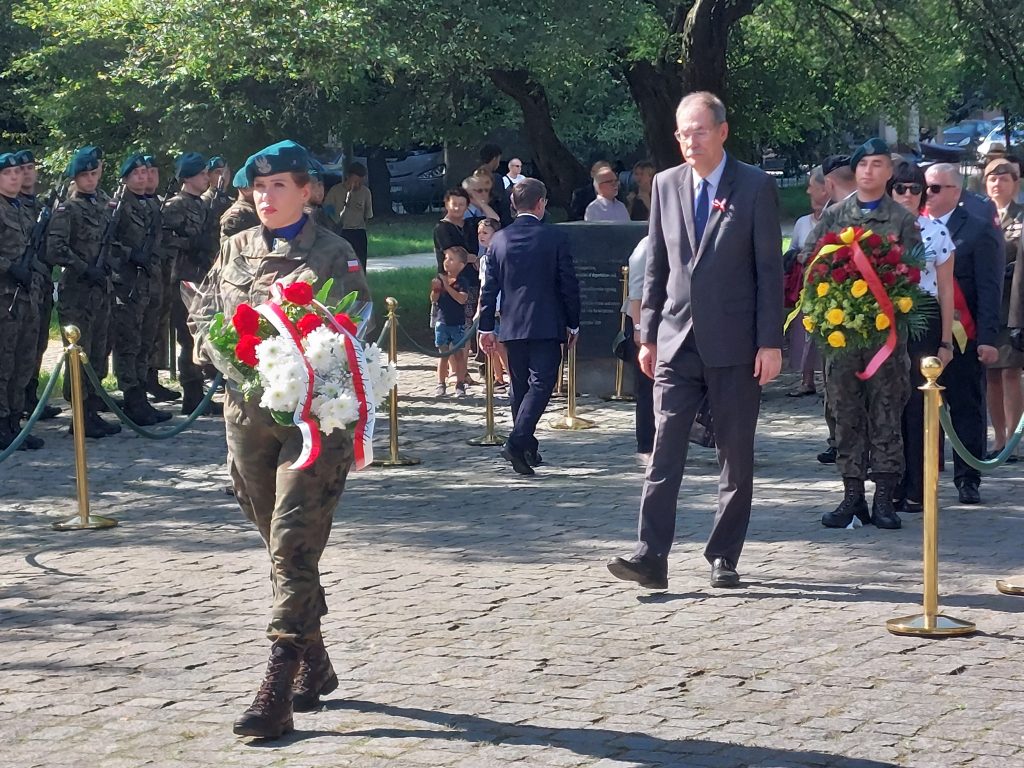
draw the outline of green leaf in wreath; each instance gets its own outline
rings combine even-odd
[[[358,297],[357,291],[352,291],[341,299],[334,311],[335,314],[342,313],[347,313],[348,309],[354,305]]]
[[[326,305],[329,295],[334,283],[334,278],[332,277],[326,280],[315,296],[316,301]]]
[[[275,422],[283,426],[293,426],[293,413],[272,410],[271,414]]]

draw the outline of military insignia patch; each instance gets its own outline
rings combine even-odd
[[[254,163],[256,170],[261,174],[265,175],[270,173],[272,169],[270,161],[264,156],[258,156]]]

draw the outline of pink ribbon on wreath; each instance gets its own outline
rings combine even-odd
[[[312,417],[311,410],[315,377],[313,370],[305,356],[299,331],[287,316],[279,304],[283,299],[282,286],[279,282],[272,286],[270,300],[261,304],[254,309],[272,324],[282,338],[291,341],[301,360],[305,376],[304,388],[293,414],[293,422],[300,430],[303,440],[302,450],[298,458],[290,465],[289,469],[305,469],[312,465],[320,455],[321,442],[319,426]]]
[[[875,375],[882,365],[892,354],[895,349],[897,341],[895,310],[887,292],[881,280],[870,261],[861,248],[858,241],[854,239],[850,244],[853,262],[861,273],[867,284],[880,309],[889,322],[888,333],[885,343],[877,351],[863,371],[854,374],[862,381],[866,381]]]

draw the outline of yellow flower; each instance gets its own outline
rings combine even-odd
[[[818,297],[823,297],[827,295],[829,291],[830,287],[828,283],[822,282],[817,285],[816,292]]]
[[[806,331],[810,333],[815,330],[815,324],[812,318],[804,316],[802,320],[803,325]]]
[[[854,298],[859,298],[865,295],[868,290],[868,284],[862,279],[857,279],[851,287],[851,293]]]
[[[832,308],[826,314],[826,318],[827,322],[833,325],[838,325],[842,323],[845,316],[843,310],[838,308]]]
[[[877,330],[882,331],[887,330],[890,326],[890,322],[888,317],[884,314],[878,314],[875,319],[875,326]]]
[[[897,302],[897,306],[901,313],[905,314],[910,312],[913,307],[913,298],[905,296],[898,299]]]
[[[841,348],[846,346],[845,335],[839,331],[832,331],[827,338],[828,344],[834,348]]]

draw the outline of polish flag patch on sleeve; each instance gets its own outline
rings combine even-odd
[[[349,273],[357,272],[361,269],[361,265],[357,258],[352,260],[348,260],[347,264]]]

